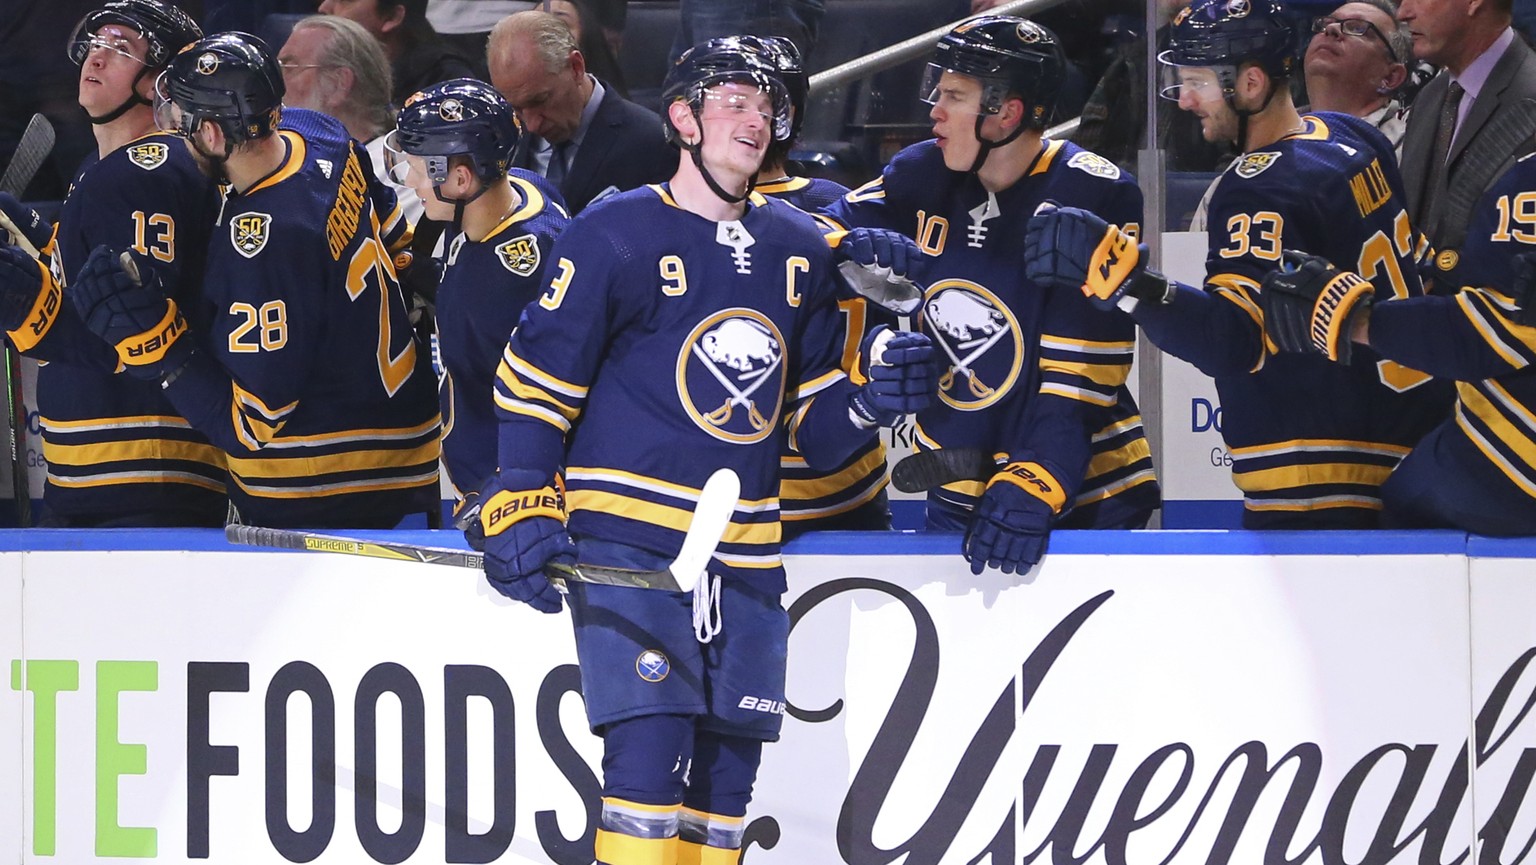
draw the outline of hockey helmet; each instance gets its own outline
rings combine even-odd
[[[732,83],[755,86],[770,98],[772,139],[782,141],[790,139],[792,127],[789,93],[777,63],[761,51],[761,38],[730,36],[712,39],[691,48],[678,58],[666,76],[662,87],[662,113],[667,141],[680,144],[680,138],[666,110],[674,101],[685,101],[697,117],[700,112],[707,92],[712,87]]]
[[[202,30],[194,20],[180,9],[160,0],[111,0],[103,6],[86,14],[75,26],[67,47],[68,58],[76,65],[82,65],[92,49],[95,34],[103,26],[116,23],[131,27],[144,38],[148,45],[144,62],[148,68],[161,69],[181,48],[203,36]]]
[[[963,22],[941,37],[925,73],[920,93],[925,102],[935,102],[941,77],[946,71],[976,79],[983,85],[980,109],[982,114],[996,114],[1010,95],[1019,98],[1025,103],[1025,127],[1043,130],[1052,117],[1065,76],[1066,63],[1059,41],[1049,29],[1025,19],[998,15],[984,15]]]
[[[268,46],[259,37],[239,32],[227,32],[204,38],[188,46],[173,58],[157,84],[157,119],[161,128],[189,137],[202,121],[207,120],[218,124],[229,142],[237,144],[269,135],[278,125],[285,88],[280,68]],[[179,120],[168,117],[169,112],[162,110],[172,104],[180,114]]]
[[[510,104],[491,86],[475,79],[459,78],[433,85],[408,97],[397,117],[396,129],[386,141],[386,154],[396,160],[401,152],[425,158],[428,175],[435,185],[447,179],[449,157],[459,155],[470,157],[475,175],[484,180],[490,180],[506,174],[521,132]]]
[[[1237,71],[1244,63],[1254,63],[1273,79],[1287,79],[1296,67],[1298,46],[1296,29],[1280,0],[1197,0],[1176,14],[1171,23],[1167,48],[1157,56],[1164,69],[1164,85],[1160,91],[1165,98],[1177,100],[1182,88],[1176,76],[1180,67],[1206,67],[1213,70],[1223,91],[1229,98],[1234,91]]]

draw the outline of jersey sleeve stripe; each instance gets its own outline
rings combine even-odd
[[[545,422],[559,430],[563,434],[569,431],[572,424],[560,413],[526,401],[510,399],[497,392],[494,396],[496,406],[509,413],[528,417]]]
[[[1042,394],[1049,394],[1104,407],[1113,406],[1117,401],[1117,396],[1113,394],[1107,395],[1098,391],[1048,381],[1042,383],[1038,392]]]
[[[1488,346],[1515,369],[1523,369],[1531,362],[1518,347],[1507,342],[1503,337],[1509,333],[1510,323],[1486,295],[1476,289],[1459,292],[1456,299],[1464,314]]]
[[[533,381],[548,389],[573,399],[585,399],[590,389],[563,380],[540,369],[513,352],[509,346],[503,353],[503,364],[510,367],[522,377]]]

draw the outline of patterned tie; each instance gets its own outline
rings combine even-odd
[[[546,172],[546,178],[556,189],[561,189],[567,175],[569,150],[572,142],[568,140],[559,144],[552,145],[549,165]]]
[[[1431,238],[1436,237],[1443,205],[1447,174],[1446,165],[1456,129],[1458,109],[1465,92],[1460,84],[1451,82],[1440,111],[1434,144],[1429,163],[1421,208],[1427,215],[1426,224],[1427,232]]]

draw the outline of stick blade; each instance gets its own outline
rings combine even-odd
[[[55,145],[55,127],[41,114],[34,114],[24,132],[5,172],[0,178],[0,190],[19,198]]]
[[[988,479],[997,471],[997,463],[986,451],[973,448],[952,448],[914,453],[898,462],[891,471],[891,483],[897,490],[907,493],[918,493],[959,481]]]
[[[678,555],[669,568],[680,591],[691,592],[705,572],[729,525],[740,497],[741,483],[736,473],[727,467],[714,471],[703,486],[689,527]]]

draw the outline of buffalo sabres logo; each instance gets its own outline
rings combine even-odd
[[[166,144],[158,142],[151,142],[130,146],[127,150],[127,155],[131,162],[141,168],[148,170],[152,170],[165,162],[169,154],[169,149]]]
[[[1271,167],[1281,156],[1281,152],[1258,152],[1244,155],[1234,166],[1234,170],[1237,175],[1246,179],[1256,176]]]
[[[640,678],[647,682],[654,683],[660,682],[666,678],[670,671],[670,663],[666,655],[657,650],[648,649],[639,654],[635,662],[635,669]]]
[[[1028,21],[1021,21],[1016,28],[1018,38],[1025,44],[1034,44],[1049,41],[1045,31],[1038,25]]]
[[[463,106],[457,99],[448,99],[443,101],[439,108],[439,116],[446,122],[459,122],[463,120]]]
[[[195,67],[197,72],[204,75],[209,75],[215,72],[219,66],[219,59],[216,54],[210,52],[206,52],[197,58]]]
[[[774,433],[783,396],[784,342],[774,322],[755,310],[735,308],[714,313],[695,327],[680,352],[677,364],[677,380],[680,399],[688,414],[701,429],[720,440],[736,443],[756,443]]]
[[[252,258],[262,250],[267,242],[272,218],[270,214],[251,212],[247,212],[234,217],[231,222],[231,240],[237,252],[246,258]]]
[[[1070,158],[1067,165],[1092,175],[1108,179],[1118,179],[1121,173],[1119,168],[1111,161],[1097,154],[1086,151],[1080,151]]]
[[[927,290],[921,318],[922,327],[950,361],[939,382],[939,397],[948,405],[962,411],[980,410],[1000,400],[1017,381],[1023,360],[1023,343],[1018,324],[1010,310],[991,291],[966,280],[951,279],[934,283]]]
[[[540,252],[535,237],[531,234],[526,234],[507,241],[494,248],[504,268],[518,276],[527,277],[536,271],[540,263]]]
[[[1241,18],[1247,16],[1251,10],[1251,5],[1249,0],[1230,0],[1226,5],[1226,10],[1229,16],[1236,18]]]

